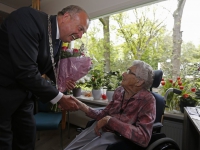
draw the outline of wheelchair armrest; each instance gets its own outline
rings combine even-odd
[[[157,133],[158,130],[160,133],[160,129],[163,127],[162,123],[158,122],[157,122],[153,124],[153,133]],[[115,134],[120,137],[123,135],[119,134],[116,130],[115,133]]]
[[[164,125],[160,122],[157,122],[153,124],[153,129],[156,129],[164,127],[162,126]]]
[[[153,133],[152,131],[153,135],[155,133],[160,133],[161,129],[163,126],[164,125],[160,122],[157,122],[153,124]]]

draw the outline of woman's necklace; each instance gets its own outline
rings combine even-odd
[[[126,104],[124,108],[123,107],[124,99],[125,95],[125,91],[123,94],[123,97],[120,110],[120,115],[123,113],[128,104],[130,100],[136,93],[134,94],[128,99]]]
[[[55,82],[56,86],[57,90],[58,89],[58,85],[57,85],[59,70],[57,73],[56,71],[56,67],[55,69],[56,62],[54,60],[53,47],[52,42],[52,38],[51,31],[52,33],[51,28],[51,26],[50,15],[48,15],[48,31],[49,41],[50,53],[52,64],[53,69],[55,77],[56,84]],[[60,56],[59,54],[58,67],[58,71],[59,69],[60,60]]]

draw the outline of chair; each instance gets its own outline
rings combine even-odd
[[[162,126],[162,121],[165,108],[165,101],[164,97],[163,97],[157,93],[152,92],[152,93],[154,96],[156,100],[156,117],[155,121],[153,125],[153,130],[151,139],[149,143],[148,147],[144,148],[137,145],[127,139],[121,138],[125,140],[115,143],[109,145],[106,150],[119,150],[123,149],[128,150],[136,150],[134,149],[141,150],[180,150],[178,145],[177,144],[173,139],[169,138],[167,138],[165,134],[160,132],[163,125]],[[163,72],[160,70],[155,70],[154,73],[154,78],[153,83],[150,89],[152,91],[152,88],[157,88],[160,84],[162,78]],[[88,122],[86,126],[87,128],[90,124],[91,126],[91,122]],[[116,134],[120,136],[122,135]]]
[[[36,129],[38,132],[38,141],[40,138],[40,131],[47,130],[55,130],[59,129],[60,122],[61,124],[60,139],[61,149],[63,149],[63,147],[62,130],[65,129],[66,123],[66,111],[59,112],[55,112],[50,109],[51,105],[50,102],[46,103],[45,104],[38,100],[36,100],[37,112],[34,116],[35,117],[36,125]]]

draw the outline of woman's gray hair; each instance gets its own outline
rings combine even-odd
[[[82,12],[85,12],[87,15],[87,12],[82,8],[76,5],[70,5],[64,8],[60,11],[59,10],[58,15],[63,15],[67,12],[68,13],[72,16],[75,14]]]
[[[136,69],[136,73],[135,71],[136,76],[143,80],[144,80],[145,84],[144,82],[144,88],[149,89],[151,86],[153,82],[153,70],[151,66],[143,61],[138,60],[134,60],[133,62],[133,66],[134,66],[138,67]]]

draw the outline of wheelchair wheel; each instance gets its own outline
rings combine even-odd
[[[165,137],[167,138],[162,138],[156,141],[149,146],[146,150],[180,150],[179,147],[175,141],[170,138],[169,138]]]

